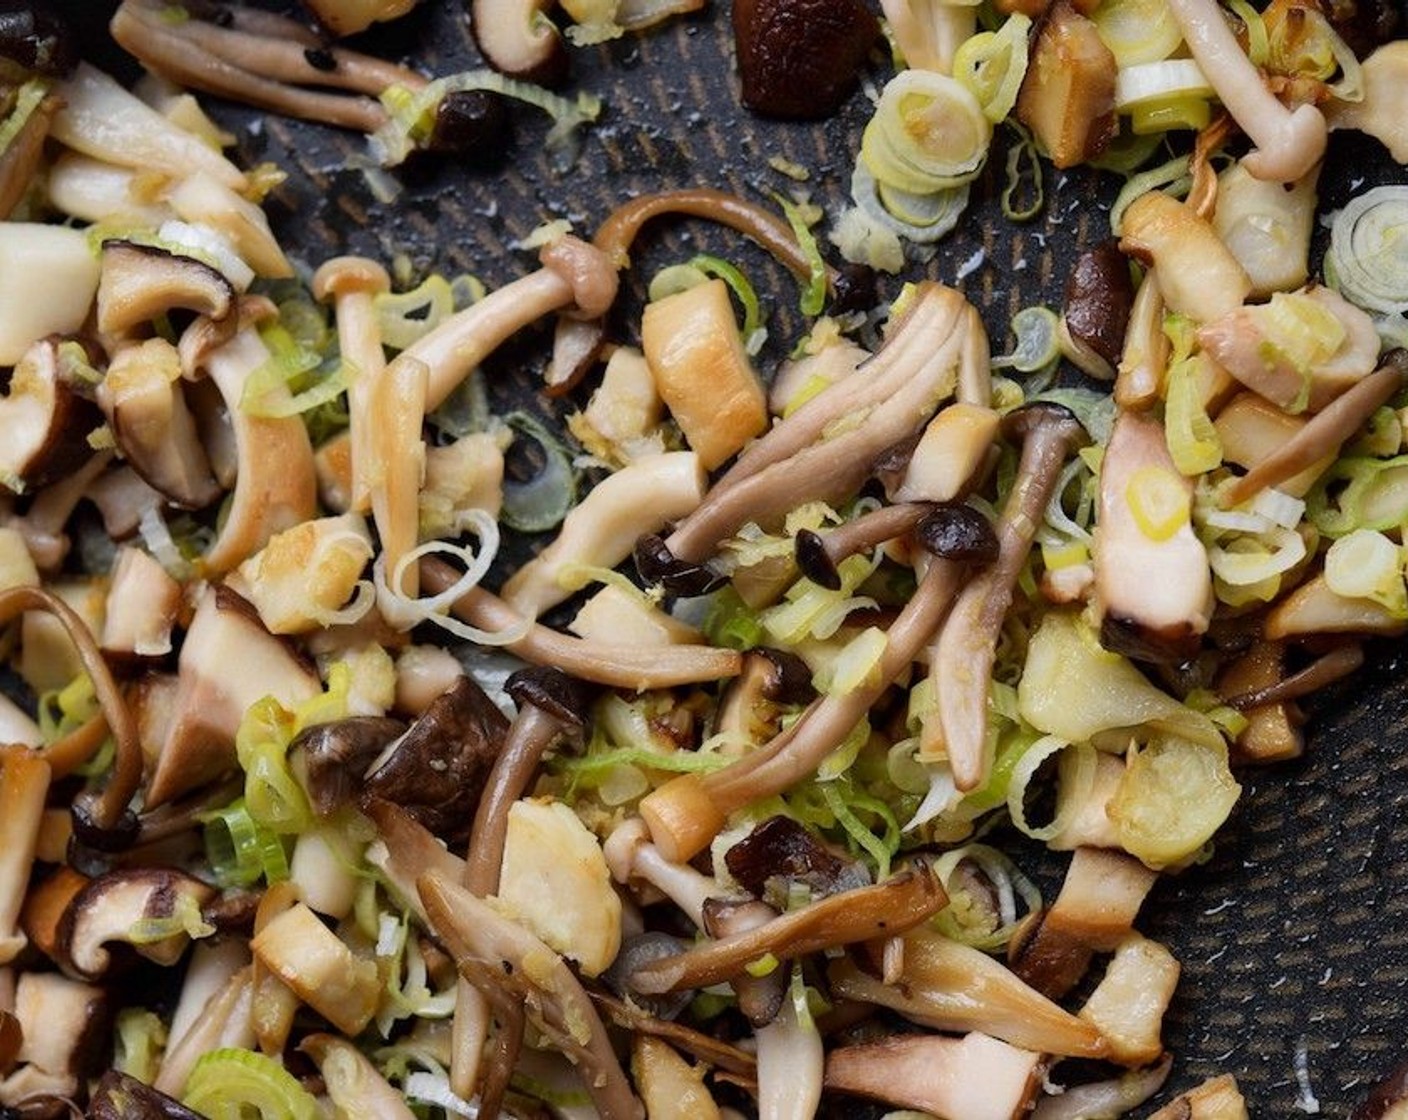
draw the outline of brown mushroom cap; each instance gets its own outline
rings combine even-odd
[[[145,920],[160,920],[175,916],[178,906],[194,904],[197,910],[216,895],[215,888],[181,872],[167,869],[127,869],[111,871],[93,880],[74,896],[64,913],[59,932],[60,959],[67,971],[89,980],[105,975],[114,963],[108,944],[121,943],[131,944],[139,954],[162,964],[173,965],[187,947],[188,935],[179,932],[149,941],[139,939],[134,927]]]
[[[290,744],[289,755],[307,792],[314,812],[327,817],[358,797],[362,777],[388,745],[405,733],[407,725],[398,719],[370,716],[356,716],[311,726],[299,734]]]
[[[6,395],[0,399],[0,428],[6,435],[0,443],[0,493],[32,490],[65,476],[94,454],[87,437],[102,424],[102,416],[93,403],[90,388],[76,379],[58,353],[62,340],[52,336],[33,344],[14,368]]]
[[[476,45],[485,59],[493,68],[506,75],[550,87],[561,85],[568,77],[569,63],[567,52],[555,27],[543,14],[544,0],[472,0],[470,7],[471,29]]]

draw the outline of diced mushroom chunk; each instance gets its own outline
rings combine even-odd
[[[0,445],[0,494],[27,492],[66,475],[94,454],[87,437],[103,423],[101,415],[90,398],[89,391],[69,369],[61,354],[61,342],[56,338],[45,338],[26,348],[11,361],[15,363],[6,394],[0,398],[0,427],[6,434]],[[5,266],[0,259],[0,276]]]
[[[1115,79],[1118,68],[1108,47],[1102,41],[1094,23],[1064,0],[1057,0],[1034,42],[1030,63],[1019,94],[1016,111],[1020,120],[1032,129],[1058,168],[1071,167],[1101,153],[1118,131],[1115,114]]]

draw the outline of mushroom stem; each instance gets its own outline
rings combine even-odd
[[[604,1027],[592,1003],[562,958],[536,937],[439,872],[432,871],[417,880],[418,892],[433,931],[452,955],[461,974],[501,994],[501,1000],[528,1007],[551,1042],[577,1061],[596,1108],[605,1120],[641,1120],[644,1114],[617,1060]]]
[[[1257,178],[1285,183],[1300,178],[1323,157],[1327,140],[1327,127],[1323,115],[1312,105],[1304,104],[1290,111],[1268,91],[1259,72],[1243,51],[1217,4],[1211,0],[1169,0],[1169,6],[1200,68],[1214,88],[1219,99],[1258,148],[1243,159],[1247,169]]]
[[[902,316],[894,322],[884,347],[858,370],[859,375],[831,384],[748,447],[715,485],[699,508],[677,527],[666,543],[673,556],[697,565],[714,553],[719,542],[750,520],[766,526],[808,499],[836,500],[856,492],[882,453],[921,430],[940,402],[971,376],[969,367],[987,368],[972,344],[977,340],[985,354],[984,334],[976,312],[957,291],[928,282],[918,287]]]
[[[650,839],[649,830],[640,818],[631,818],[615,828],[604,844],[604,852],[614,880],[624,885],[634,878],[645,881],[669,897],[700,931],[705,928],[704,909],[707,900],[724,893],[715,879],[700,872],[688,864],[671,862]]]
[[[91,679],[100,708],[115,741],[115,759],[112,772],[105,787],[90,803],[87,797],[74,802],[75,814],[86,816],[101,830],[117,830],[127,812],[129,803],[141,784],[144,762],[135,724],[115,681],[92,635],[79,615],[53,594],[36,587],[16,587],[0,592],[0,625],[7,623],[23,612],[33,610],[48,612],[59,621],[75,645],[84,669]]]
[[[815,1115],[821,1098],[825,1065],[825,1053],[820,1033],[812,1019],[802,1020],[792,999],[784,998],[775,1019],[756,1031],[759,1120],[808,1120]]]
[[[1357,643],[1336,648],[1318,658],[1308,666],[1273,684],[1227,697],[1224,701],[1228,706],[1243,712],[1268,705],[1287,703],[1320,689],[1347,676],[1362,666],[1366,657],[1362,646]]]
[[[647,648],[601,644],[571,637],[534,623],[523,636],[503,648],[534,664],[554,665],[578,678],[609,686],[639,690],[711,681],[737,676],[743,662],[739,652],[701,645],[677,645]],[[496,631],[521,626],[523,617],[499,597],[477,586],[460,598],[451,609],[454,616],[474,626]],[[420,562],[420,573],[428,593],[437,594],[452,585],[457,576],[444,561],[425,559]]]
[[[1233,483],[1225,493],[1224,502],[1229,507],[1241,504],[1267,488],[1291,478],[1338,450],[1378,408],[1394,396],[1408,371],[1408,351],[1400,348],[1389,352],[1380,367],[1335,399],[1267,457]]]
[[[845,523],[823,535],[805,529],[796,536],[796,553],[798,566],[809,579],[830,590],[838,590],[842,587],[837,565],[851,555],[874,548],[883,543],[911,532],[923,517],[935,507],[930,503],[910,502],[881,507]]]
[[[344,256],[325,262],[313,276],[313,292],[317,299],[334,302],[341,359],[356,371],[348,386],[348,404],[351,458],[351,509],[364,512],[369,508],[372,485],[367,457],[372,425],[372,389],[379,382],[386,365],[378,318],[375,309],[375,295],[390,290],[390,278],[380,264],[367,258]]]
[[[1156,269],[1151,267],[1147,270],[1135,296],[1129,316],[1114,388],[1114,397],[1120,408],[1133,411],[1146,409],[1159,399],[1160,389],[1168,362],[1170,343],[1163,331],[1164,305]]]
[[[49,765],[39,752],[22,745],[0,746],[0,965],[10,964],[28,942],[17,921],[26,896],[51,775]]]
[[[998,636],[1018,578],[1066,458],[1085,433],[1076,417],[1062,406],[1036,403],[1010,413],[1005,423],[1022,438],[1022,449],[1015,480],[997,527],[999,553],[995,563],[965,587],[949,613],[931,653],[932,672],[936,681],[937,709],[924,717],[921,736],[921,755],[928,758],[947,756],[958,789],[965,792],[981,785],[986,775],[987,699]]]

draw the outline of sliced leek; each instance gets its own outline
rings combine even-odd
[[[954,59],[953,76],[970,90],[980,103],[987,118],[995,124],[1005,119],[1014,107],[1028,64],[1028,34],[1032,20],[1018,11],[1012,14],[997,32],[984,32],[973,36],[960,47]]]
[[[875,114],[864,132],[861,158],[877,180],[897,189],[921,195],[969,183],[981,172],[991,140],[992,126],[977,97],[962,82],[938,73],[911,70],[900,73],[886,85]]]
[[[1105,0],[1091,15],[1101,39],[1114,55],[1121,68],[1164,60],[1172,55],[1183,41],[1183,35],[1166,0]]]

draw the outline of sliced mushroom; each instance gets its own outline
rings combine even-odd
[[[1171,1072],[1173,1061],[1171,1055],[1165,1055],[1160,1062],[1145,1069],[1125,1072],[1117,1078],[1068,1086],[1059,1094],[1041,1098],[1032,1114],[1032,1120],[1085,1120],[1089,1117],[1122,1115],[1151,1099],[1162,1087]],[[1162,1120],[1189,1120],[1187,1113],[1179,1112],[1172,1116],[1165,1116]],[[1239,1120],[1234,1115],[1225,1120]]]
[[[313,725],[305,729],[289,745],[290,762],[305,788],[314,811],[320,816],[326,817],[356,800],[361,790],[361,780],[373,763],[392,742],[400,738],[407,729],[401,720],[383,717],[359,716]]]
[[[567,51],[556,28],[546,16],[542,0],[470,0],[470,23],[476,46],[492,67],[508,76],[548,86],[556,86],[566,80],[569,66]]]
[[[1211,218],[1214,230],[1247,272],[1254,297],[1264,298],[1277,291],[1288,291],[1303,287],[1308,277],[1310,244],[1315,216],[1317,174],[1313,171],[1286,185],[1257,178],[1239,161],[1218,175],[1216,207]]]
[[[567,627],[576,636],[588,642],[629,644],[642,647],[694,644],[703,642],[703,635],[698,629],[654,606],[639,592],[608,584],[587,599]]]
[[[891,496],[895,502],[944,502],[956,500],[972,486],[989,459],[999,428],[998,414],[987,406],[961,402],[956,402],[942,409],[929,424],[908,458],[901,477]]]
[[[215,888],[179,871],[134,869],[108,872],[84,886],[69,903],[59,928],[60,959],[66,970],[86,980],[104,976],[115,963],[108,945],[120,943],[131,946],[138,954],[160,964],[173,965],[189,944],[192,926],[201,927],[200,908],[215,896]]]
[[[99,267],[88,248],[87,239],[81,230],[55,225],[7,221],[0,225],[0,305],[6,309],[0,321],[0,366],[20,363],[35,342],[50,335],[70,335],[79,330],[88,314],[98,285]]]
[[[306,1036],[299,1044],[298,1049],[313,1059],[321,1074],[334,1107],[350,1115],[375,1115],[380,1120],[416,1120],[402,1093],[390,1085],[366,1056],[348,1040],[326,1033],[316,1033]]]
[[[1065,286],[1063,312],[1059,329],[1062,348],[1067,357],[1086,373],[1105,380],[1113,378],[1124,348],[1127,328],[1134,299],[1134,289],[1127,260],[1120,254],[1117,241],[1108,239],[1079,255]]]
[[[1248,723],[1237,735],[1235,746],[1238,761],[1254,763],[1272,762],[1300,756],[1305,745],[1301,727],[1304,718],[1290,697],[1283,700],[1277,694],[1283,681],[1285,647],[1282,643],[1259,641],[1225,668],[1217,679],[1219,694],[1228,697],[1230,704],[1244,715]],[[1362,661],[1362,652],[1358,646],[1347,646],[1326,656],[1333,659],[1338,654],[1348,654],[1348,664]],[[1312,687],[1319,687],[1321,682],[1315,681]]]
[[[178,308],[204,315],[217,322],[225,319],[235,311],[237,294],[224,274],[195,257],[177,254],[155,246],[114,239],[103,242],[100,279],[97,291],[97,324],[99,331],[118,336]]]
[[[152,1087],[167,1094],[183,1093],[190,1071],[205,1053],[228,1047],[250,1048],[256,1041],[251,1018],[253,985],[251,965],[244,965],[230,975],[201,1006],[199,1015],[187,1030],[180,1034],[173,1032]]]
[[[35,343],[11,361],[17,361],[9,382],[7,395],[0,399],[0,424],[7,434],[0,456],[0,492],[22,493],[67,475],[94,454],[87,437],[102,424],[101,416],[90,398],[90,389],[79,381],[62,357],[58,338],[48,338]]]
[[[0,1084],[0,1104],[11,1105],[21,1104],[26,1083],[44,1085],[61,1096],[75,1092],[80,1079],[98,1070],[104,1062],[104,1049],[113,1009],[108,995],[100,988],[53,973],[25,971],[17,979],[14,1011],[23,1036],[18,1057],[23,1066]]]
[[[64,916],[73,898],[91,881],[89,877],[65,863],[35,883],[26,896],[20,918],[21,927],[33,946],[58,965],[61,959],[60,934]]]
[[[182,602],[182,587],[149,555],[140,549],[125,546],[119,549],[112,567],[111,582],[99,645],[106,654],[141,658],[163,657],[173,649],[172,634]]]
[[[631,1048],[631,1068],[634,1079],[642,1097],[648,1116],[662,1120],[720,1120],[721,1113],[704,1083],[705,1066],[691,1065],[668,1044],[648,1035],[633,1034]]]
[[[228,588],[221,585],[207,590],[201,599],[183,643],[178,661],[179,688],[172,702],[171,725],[147,787],[146,805],[160,805],[217,777],[235,765],[234,736],[248,707],[268,695],[290,707],[314,698],[321,690],[316,674],[280,640],[267,632],[248,603]]]
[[[1160,398],[1171,345],[1163,329],[1165,308],[1156,268],[1148,268],[1135,296],[1126,329],[1124,346],[1119,361],[1113,395],[1119,407],[1130,410],[1146,410]]]
[[[1170,454],[1162,423],[1137,413],[1124,412],[1118,415],[1102,460],[1095,539],[1093,545],[1096,599],[1102,645],[1129,656],[1146,660],[1179,662],[1192,657],[1209,625],[1214,607],[1212,576],[1207,551],[1192,526],[1193,485],[1177,469]]]
[[[982,952],[928,931],[913,933],[905,938],[904,959],[898,983],[887,984],[865,972],[848,957],[834,962],[828,970],[833,992],[840,997],[860,1000],[893,1009],[916,1023],[945,1031],[979,1031],[1026,1050],[1065,1056],[1103,1057],[1109,1049],[1096,1027],[1066,1012]]]
[[[1136,198],[1123,215],[1120,249],[1157,270],[1160,294],[1170,310],[1187,315],[1201,324],[1238,310],[1251,291],[1251,280],[1208,222],[1187,205],[1160,191],[1151,191]]]
[[[816,697],[810,671],[800,658],[785,651],[761,647],[744,654],[742,673],[725,687],[715,719],[715,731],[729,738],[723,750],[738,753],[744,744],[760,744],[778,733],[782,716],[787,709],[809,703]]]
[[[1233,1074],[1222,1074],[1201,1083],[1152,1114],[1148,1120],[1248,1120],[1249,1112]],[[1393,1113],[1388,1111],[1374,1112],[1370,1111],[1362,1113],[1362,1120],[1394,1120]],[[1352,1120],[1361,1120],[1361,1114],[1356,1111]]]
[[[1109,1044],[1109,1060],[1131,1067],[1139,1067],[1155,1061],[1162,1053],[1161,1029],[1163,1016],[1172,997],[1180,971],[1179,963],[1165,947],[1132,932],[1117,946],[1103,978],[1082,1006],[1080,1017],[1094,1024]]]
[[[305,905],[298,902],[269,920],[250,943],[257,963],[266,968],[302,1000],[348,1036],[356,1036],[367,1024],[375,1011],[382,986],[375,961],[358,956]]]
[[[313,518],[316,512],[316,481],[312,450],[306,429],[299,415],[272,418],[253,415],[243,403],[244,390],[252,374],[272,358],[253,327],[243,327],[231,340],[205,355],[203,366],[224,399],[238,445],[238,469],[230,510],[216,540],[204,557],[205,568],[214,575],[230,570],[264,545],[273,534]],[[280,385],[265,395],[286,400],[289,391]]]
[[[305,632],[343,622],[356,622],[373,605],[371,585],[360,578],[375,552],[363,516],[347,512],[339,516],[305,521],[272,535],[259,551],[245,560],[230,578],[230,583],[249,600],[270,633],[285,635]]]
[[[25,947],[27,940],[18,923],[25,902],[51,773],[49,764],[38,752],[24,745],[0,745],[0,965],[9,964]]]
[[[468,677],[462,675],[451,689],[440,697],[368,769],[362,787],[365,796],[397,803],[432,832],[456,843],[468,838],[473,808],[478,804],[508,731],[508,720],[483,690]]]
[[[1058,168],[1072,167],[1100,154],[1119,131],[1115,111],[1116,61],[1093,22],[1069,3],[1058,0],[1041,26],[1031,50],[1031,60],[1019,92],[1016,111],[1021,122],[1031,128]]]
[[[1364,96],[1357,102],[1337,101],[1327,108],[1332,127],[1356,129],[1379,140],[1388,150],[1393,159],[1401,163],[1408,159],[1408,114],[1404,110],[1404,76],[1408,69],[1408,47],[1401,41],[1382,43],[1364,60],[1360,70]]]
[[[826,1088],[877,1099],[898,1107],[915,1109],[941,1117],[961,1117],[965,1120],[1014,1120],[1025,1115],[1040,1085],[1042,1056],[974,1031],[958,1038],[929,1035],[890,1036],[879,1041],[834,1049],[826,1059]]]
[[[1272,457],[1308,423],[1308,417],[1290,415],[1253,392],[1247,391],[1238,394],[1218,412],[1214,423],[1225,461],[1250,471]],[[1275,488],[1293,497],[1304,497],[1321,474],[1331,465],[1335,457],[1332,451],[1294,476],[1284,478],[1275,484]]]
[[[1373,600],[1342,597],[1330,588],[1323,575],[1318,575],[1304,583],[1278,602],[1266,616],[1265,637],[1273,641],[1308,637],[1319,634],[1369,634],[1398,635],[1408,628],[1408,621]]]

